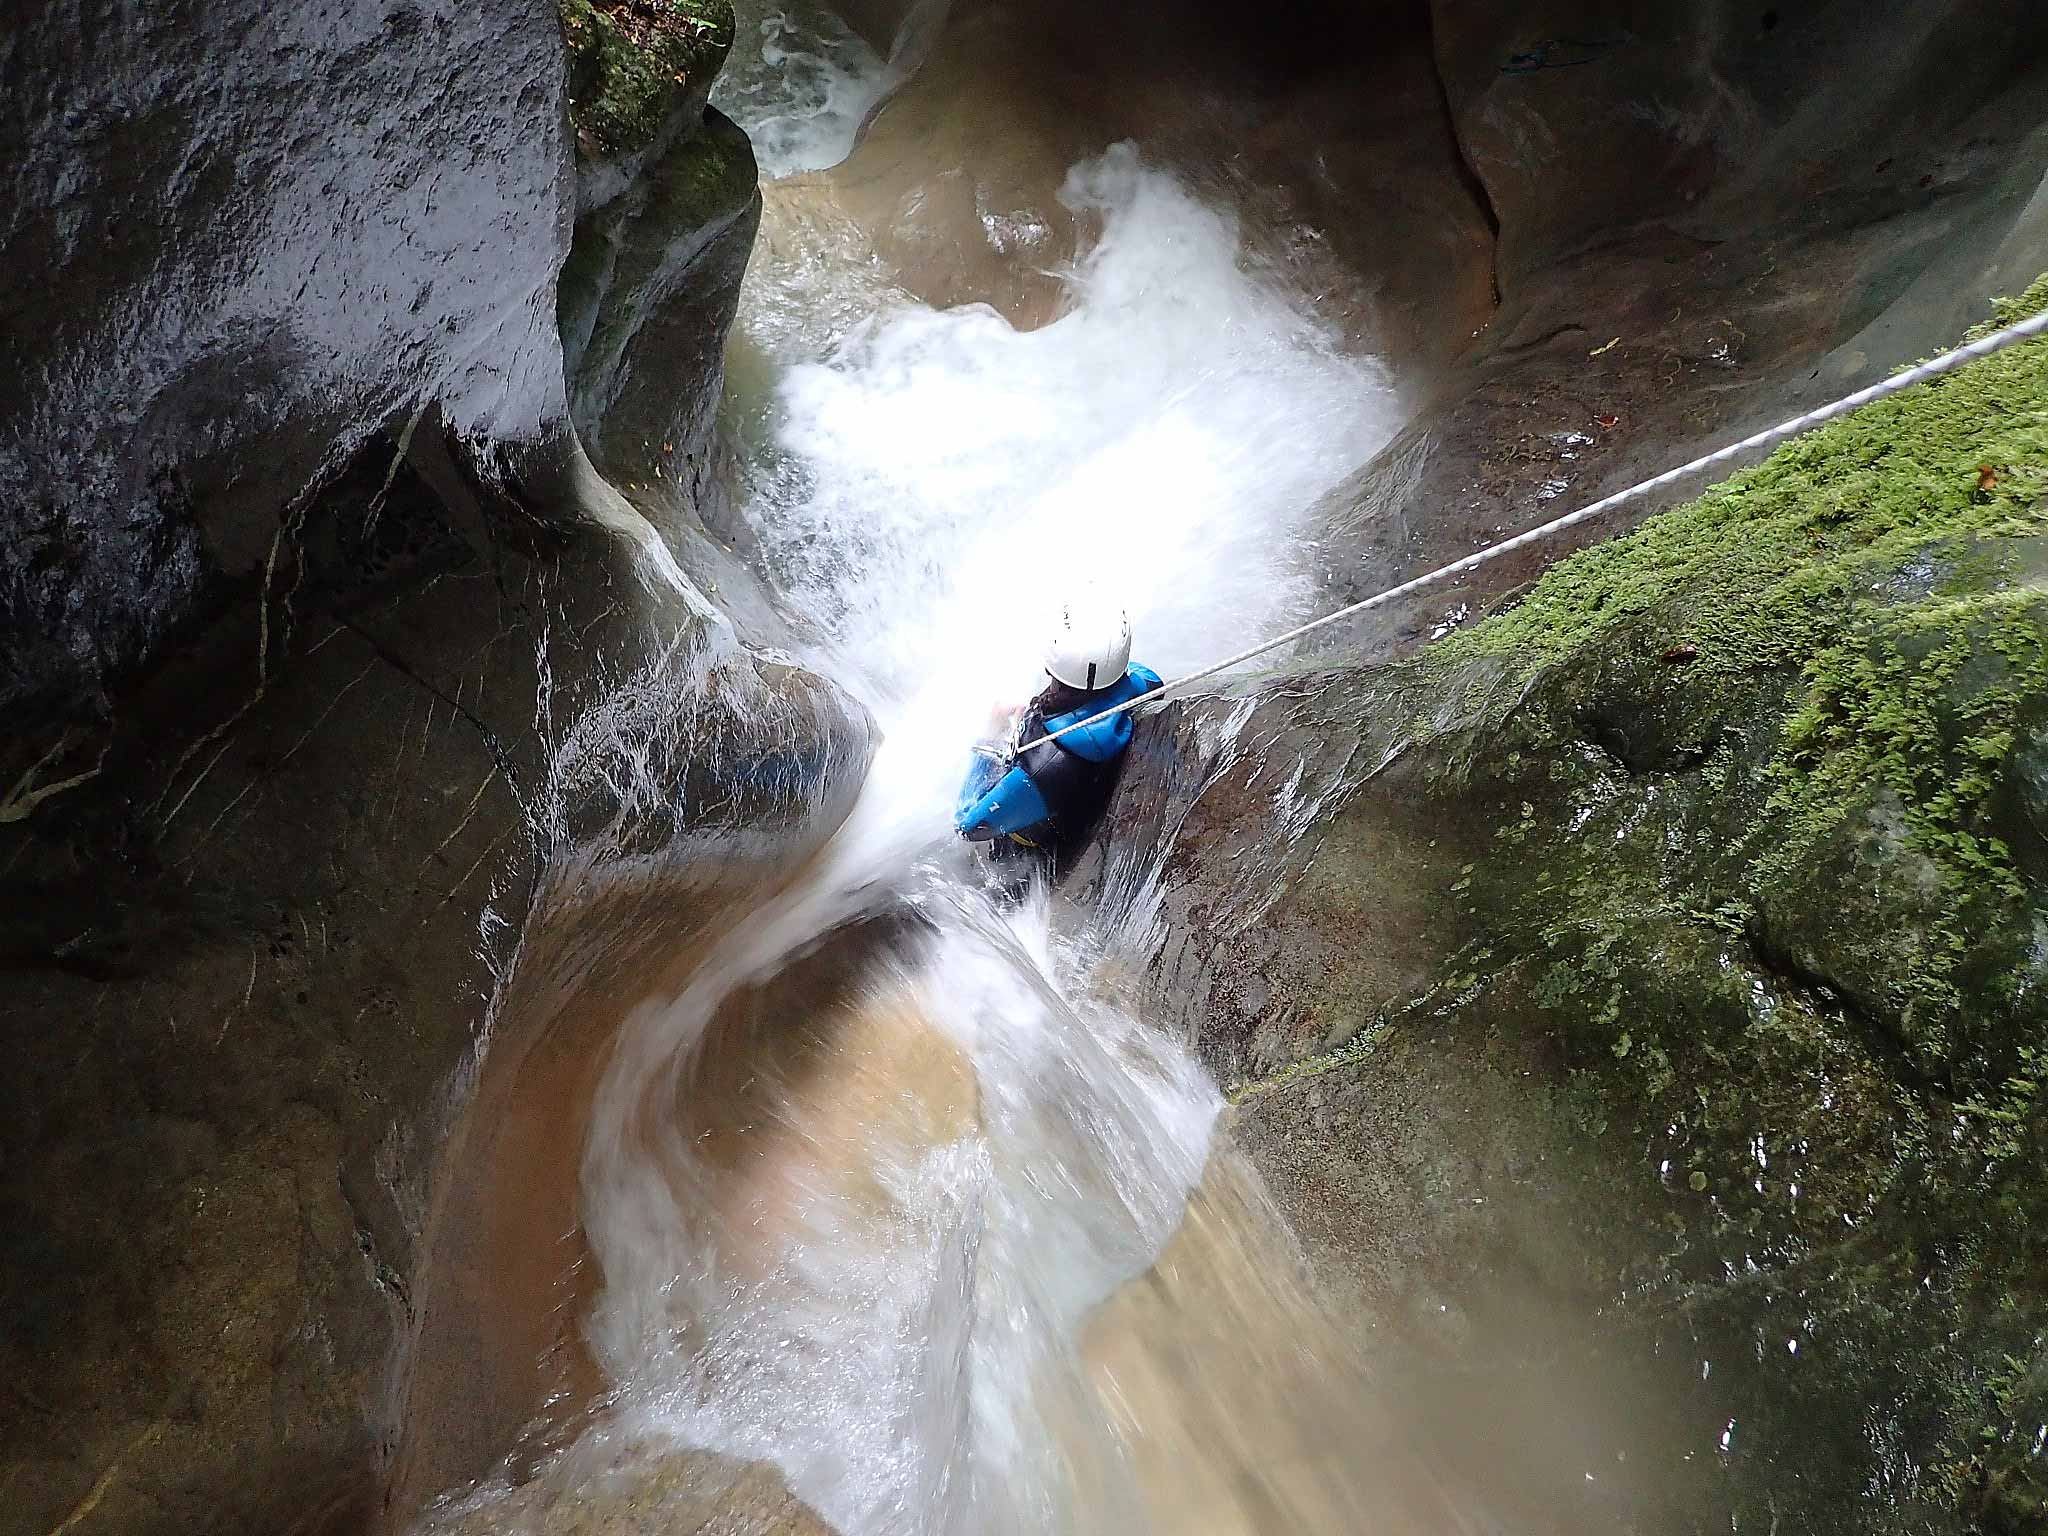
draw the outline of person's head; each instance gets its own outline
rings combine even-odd
[[[1112,687],[1125,676],[1132,650],[1132,628],[1127,614],[1121,605],[1091,598],[1073,599],[1062,605],[1045,650],[1044,669],[1054,682],[1079,692],[1091,693]]]

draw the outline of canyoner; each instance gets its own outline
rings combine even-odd
[[[1107,804],[1135,727],[1126,707],[1163,686],[1150,668],[1131,662],[1133,638],[1129,614],[1096,595],[1064,604],[1047,645],[1043,669],[1049,683],[1026,707],[995,710],[989,736],[978,743],[958,796],[954,826],[964,839],[988,844],[991,858],[1001,859],[1020,849],[1056,860],[1084,840]]]

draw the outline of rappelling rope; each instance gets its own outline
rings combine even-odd
[[[1031,744],[1054,740],[1143,705],[1163,703],[1184,688],[1307,635],[1540,540],[1691,475],[1799,433],[2048,331],[2048,310],[1929,360],[1834,402],[1767,429],[1416,577],[1270,638],[1204,668],[1169,681],[1162,686],[1042,736]]]

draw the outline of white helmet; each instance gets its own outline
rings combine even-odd
[[[1120,604],[1067,602],[1062,606],[1045,652],[1044,669],[1053,679],[1070,687],[1090,692],[1109,687],[1124,677],[1132,650],[1132,628],[1127,614]]]

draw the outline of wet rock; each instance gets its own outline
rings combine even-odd
[[[416,1324],[429,1176],[516,929],[536,891],[565,876],[680,880],[678,841],[727,835],[737,813],[795,841],[840,809],[866,752],[866,719],[818,678],[758,662],[702,592],[722,586],[757,611],[681,498],[655,503],[672,542],[588,464],[568,416],[554,289],[575,207],[556,7],[518,4],[437,17],[349,8],[100,19],[57,7],[5,36],[10,263],[49,275],[34,308],[19,284],[1,301],[12,381],[0,389],[1,697],[23,727],[0,745],[0,966],[5,968],[0,1207],[15,1238],[0,1269],[0,1432],[10,1531],[360,1529],[374,1515],[391,1414],[393,1346]],[[715,357],[745,242],[751,185],[674,208],[665,239],[725,255],[670,276],[662,295],[685,397],[716,395]]]
[[[920,4],[918,0],[845,0],[834,8],[877,53],[887,57],[905,27],[919,13],[930,9],[929,3]]]
[[[793,1496],[773,1469],[758,1464],[744,1466],[708,1452],[631,1446],[619,1452],[604,1467],[565,1487],[559,1472],[519,1489],[487,1496],[470,1507],[428,1520],[421,1529],[436,1536],[830,1536],[831,1529]]]
[[[1755,8],[1713,6],[1666,12],[1482,4],[1433,6],[1435,50],[1458,142],[1498,223],[1500,305],[1463,359],[1444,371],[1401,436],[1325,501],[1331,605],[1393,585],[1870,382],[1888,368],[1948,346],[1987,296],[2019,291],[2038,271],[2035,199],[2048,169],[2047,107],[2028,69],[2048,44],[2014,9],[1899,6],[1891,24],[1874,28],[1868,14],[1829,7],[1764,27]],[[1653,498],[1362,619],[1348,638],[1386,651],[1411,646],[1511,598],[1558,556],[1627,527],[1657,506]],[[1815,82],[1842,81],[1840,98]]]
[[[1557,567],[1517,605],[1405,663],[1289,678],[1237,700],[1194,701],[1145,726],[1094,872],[1106,901],[1142,901],[1167,933],[1154,991],[1238,1100],[1237,1135],[1303,1237],[1321,1277],[1397,1377],[1465,1380],[1485,1405],[1524,1401],[1487,1443],[1520,1445],[1554,1422],[1574,1430],[1514,1474],[1562,1529],[1592,1519],[1689,1531],[1775,1516],[1819,1529],[1958,1531],[2026,1520],[2042,1496],[2029,1437],[2039,1422],[2040,1258],[2044,897],[2024,829],[2036,726],[2048,704],[2038,491],[1980,486],[1979,463],[2038,460],[2007,432],[2045,387],[2038,345],[1820,431],[1691,506]],[[1491,1410],[1471,1403],[1441,1429],[1452,1440]],[[1300,785],[1318,809],[1288,821]]]
[[[478,1066],[474,1090],[446,1127],[416,1269],[418,1303],[407,1319],[385,1502],[400,1529],[441,1493],[502,1476],[519,1482],[544,1463],[554,1498],[570,1501],[579,1480],[609,1480],[588,1458],[617,1432],[591,1426],[606,1408],[606,1382],[583,1337],[583,1322],[603,1279],[581,1227],[581,1174],[594,1097],[622,1027],[638,1007],[674,999],[710,946],[790,878],[842,816],[860,776],[853,774],[808,826],[783,839],[726,839],[713,857],[679,861],[575,859],[539,893],[493,1013],[493,1050]],[[701,1129],[773,1123],[754,1101],[757,1019],[740,1004],[734,1045],[709,1056],[716,1085],[694,1099]],[[773,1018],[800,1016],[822,994],[833,1001],[870,956],[863,944],[829,945],[775,985]],[[798,1050],[812,1037],[795,1030],[777,1043]],[[548,1454],[573,1441],[576,1449],[550,1463]]]
[[[631,867],[642,881],[684,877],[670,852],[680,834],[719,836],[736,807],[796,837],[810,815],[832,816],[865,753],[865,722],[813,678],[758,674],[746,652],[657,591],[609,534],[526,546],[502,528],[481,556],[436,522],[441,504],[401,473],[378,538],[412,527],[424,560],[346,587],[302,584],[291,619],[274,610],[266,662],[256,613],[231,612],[131,699],[98,777],[3,828],[9,993],[0,1038],[16,1065],[1,1091],[11,1261],[4,1267],[7,1468],[22,1529],[49,1530],[88,1500],[133,1531],[277,1528],[307,1517],[346,1525],[374,1502],[391,1348],[415,1321],[429,1176],[516,925],[580,838],[596,838],[578,879]]]
[[[729,0],[698,0],[658,5],[619,4],[606,0],[559,0],[561,26],[568,56],[568,107],[583,159],[614,162],[610,190],[632,179],[636,158],[681,123],[689,123],[702,113],[712,83],[732,46],[735,21]]]
[[[6,1113],[5,1432],[10,1529],[223,1530],[351,1523],[370,1503],[383,1365],[406,1301],[407,1203],[442,1083],[468,1042],[489,974],[477,956],[479,915],[524,844],[521,797],[537,790],[546,756],[529,734],[546,601],[521,609],[562,565],[515,554],[478,512],[426,493],[405,462],[433,442],[456,483],[481,480],[477,460],[537,439],[565,415],[552,296],[569,214],[558,23],[548,5],[505,4],[443,15],[356,5],[115,14],[52,3],[6,30],[8,267],[39,276],[0,299],[10,369],[0,392],[0,696],[10,713],[0,875],[7,907]]]
[[[106,708],[109,688],[233,588],[259,578],[281,529],[314,488],[378,433],[434,405],[456,433],[475,442],[528,439],[564,411],[552,298],[568,217],[560,31],[546,0],[517,0],[440,15],[368,4],[109,13],[54,0],[10,25],[4,45],[7,216],[0,243],[9,270],[39,276],[10,285],[0,316],[10,366],[0,390],[0,703],[88,719]]]
[[[575,173],[577,217],[572,245],[561,275],[558,304],[571,411],[580,436],[598,465],[674,537],[684,533],[713,487],[711,429],[723,377],[722,341],[731,324],[760,212],[755,160],[745,133],[707,105],[708,92],[733,42],[735,18],[726,0],[654,8],[596,6],[572,0],[563,12],[571,43],[571,114],[577,126]]]
[[[703,124],[651,158],[621,194],[581,214],[561,290],[562,326],[575,420],[597,464],[644,501],[694,508],[711,489],[713,424],[723,380],[722,339],[731,324],[761,208],[753,154],[745,134],[723,116],[697,105]]]
[[[1932,6],[1896,0],[1879,8],[1785,10],[1726,2],[1676,8],[1595,6],[1576,0],[1435,0],[1432,9],[1444,89],[1462,146],[1499,220],[1501,286],[1511,294],[1530,274],[1652,218],[1712,240],[1738,230],[1755,243],[1762,211],[1797,213],[1801,203],[1827,204],[1837,223],[1869,222],[1886,202],[1919,202],[1923,179],[1955,194],[1998,174],[1981,156],[1989,136],[2012,142],[2039,127],[2038,100],[2027,79],[2041,56],[2038,30],[2018,6]],[[1897,230],[1891,247],[1899,256],[1925,239]],[[1951,230],[1959,220],[1953,206],[1935,216]]]
[[[1373,1528],[1398,1536],[1456,1528],[1462,1513],[1443,1485],[1439,1448],[1417,1433],[1412,1403],[1385,1396],[1357,1342],[1332,1324],[1300,1258],[1299,1247],[1238,1152],[1213,1153],[1174,1236],[1145,1275],[1120,1289],[1089,1317],[1082,1345],[1096,1394],[1122,1442],[1109,1455],[1086,1420],[1064,1437],[1084,1508],[1112,1510],[1134,1482],[1150,1526],[1164,1530],[1333,1533]]]

